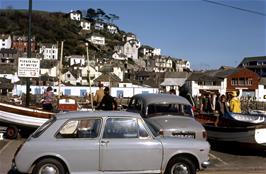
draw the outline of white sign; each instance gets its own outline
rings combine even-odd
[[[18,76],[21,77],[39,77],[40,65],[40,59],[34,58],[19,58],[18,61]]]

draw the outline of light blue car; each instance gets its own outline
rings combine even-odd
[[[41,174],[62,174],[69,173],[73,174],[98,173],[111,173],[115,174],[124,173],[141,173],[194,174],[199,170],[203,169],[209,165],[209,159],[208,157],[210,146],[208,142],[203,140],[189,139],[162,136],[150,125],[146,123],[139,114],[121,111],[96,111],[94,112],[76,112],[60,113],[37,129],[16,152],[13,162],[11,172],[16,173],[14,172]]]

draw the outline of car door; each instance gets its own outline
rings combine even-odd
[[[90,172],[94,172],[99,171],[99,140],[100,130],[102,122],[102,119],[98,118],[88,118],[84,119],[73,119],[68,121],[61,127],[56,136],[57,142],[58,147],[55,147],[56,153],[64,159],[68,164],[69,170],[74,173],[77,172],[83,172],[85,173]]]
[[[103,136],[100,142],[100,167],[101,171],[107,172],[132,171],[148,171],[148,173],[158,173],[160,172],[162,157],[162,146],[160,142],[149,135],[145,127],[142,119],[127,117],[113,117],[106,120]]]

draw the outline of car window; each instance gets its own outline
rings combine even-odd
[[[140,129],[139,127],[139,124],[136,118],[108,118],[106,122],[103,138],[132,138],[147,137],[148,135],[143,125],[142,124]]]
[[[56,121],[56,117],[53,117],[47,121],[34,132],[31,137],[36,138],[40,136],[45,130],[47,130],[50,125]]]
[[[101,123],[101,119],[97,118],[90,118],[88,119],[80,119],[70,120],[66,122],[62,128],[58,131],[57,138],[94,138],[98,137],[100,130]]]
[[[149,136],[143,122],[141,119],[138,119],[139,134],[139,137],[142,138],[147,138]]]
[[[162,113],[174,115],[191,116],[192,116],[192,113],[191,106],[187,105],[179,104],[151,104],[147,106],[147,115],[150,117],[161,115]]]
[[[145,122],[147,126],[148,126],[152,133],[155,137],[159,135],[159,133],[160,129],[158,128],[149,121],[149,119],[144,119]]]
[[[128,110],[135,111],[140,111],[141,110],[141,106],[142,104],[141,100],[138,99],[133,97],[130,102],[128,108]]]

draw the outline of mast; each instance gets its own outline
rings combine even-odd
[[[61,94],[61,76],[62,66],[63,52],[64,41],[62,41],[61,44],[61,51],[60,55],[59,68],[59,74],[58,89],[58,102],[59,102]]]
[[[89,58],[88,47],[88,43],[85,43],[86,45],[87,61],[88,73],[89,90],[90,92],[89,91],[91,103],[92,112],[94,110],[93,105],[93,99],[91,87],[90,75],[90,71],[89,67],[90,63],[88,62],[90,62]]]

